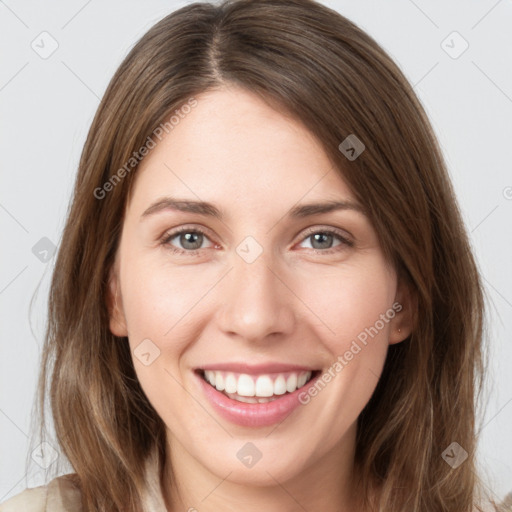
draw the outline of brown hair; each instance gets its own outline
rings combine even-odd
[[[127,340],[110,334],[107,283],[119,240],[125,209],[136,173],[136,164],[114,183],[113,177],[146,142],[155,129],[189,99],[230,82],[259,95],[263,100],[300,120],[317,137],[336,169],[368,211],[384,252],[404,280],[408,280],[417,302],[416,326],[408,340],[391,346],[376,391],[358,419],[356,466],[365,497],[374,483],[380,490],[372,509],[398,512],[471,511],[477,499],[475,409],[482,385],[483,366],[482,336],[484,303],[481,283],[441,152],[423,108],[397,65],[370,36],[333,10],[309,0],[235,0],[216,5],[196,2],[171,13],[151,28],[127,55],[109,84],[94,119],[81,156],[74,194],[59,250],[51,287],[48,324],[39,387],[42,430],[45,424],[44,407],[48,384],[53,419],[59,445],[75,471],[85,510],[141,511],[142,464],[153,447],[165,458],[165,427],[138,384]],[[453,470],[440,455],[454,440],[469,453],[467,461]],[[337,146],[352,133],[367,146],[357,159],[349,161]],[[110,180],[114,184],[100,200],[95,192]]]

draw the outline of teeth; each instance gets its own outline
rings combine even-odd
[[[297,388],[297,375],[293,372],[287,379],[286,384],[286,388],[288,392],[292,392],[296,390]]]
[[[245,403],[267,403],[274,400],[278,398],[277,396],[275,397],[264,398],[254,397],[247,397],[241,396],[237,394],[231,394],[231,393],[227,395],[227,396],[232,399]]]
[[[298,379],[297,387],[300,388],[305,384],[308,378],[306,374],[303,374],[299,376]]]
[[[204,372],[205,380],[219,391],[224,391],[227,396],[233,395],[237,398],[242,397],[240,401],[248,403],[264,403],[270,401],[271,397],[282,395],[293,392],[297,389],[305,385],[310,379],[312,375],[312,371],[290,372],[284,374],[262,375],[256,376],[245,374],[235,374],[231,372],[224,372],[212,370],[207,370]]]
[[[224,377],[221,372],[217,372],[217,374],[215,377],[215,381],[214,386],[215,386],[217,390],[222,391],[225,389],[225,384]]]
[[[286,382],[285,378],[281,375],[279,375],[275,381],[273,386],[273,390],[274,394],[278,395],[282,395],[286,393]]]
[[[230,373],[226,376],[225,383],[225,389],[226,393],[236,393],[237,391],[237,381],[234,375]],[[211,384],[215,386],[215,383]]]
[[[229,396],[231,397],[229,398],[236,398],[238,401],[246,403],[258,403],[258,399],[254,397],[246,397],[234,394]]]
[[[259,392],[255,393],[255,384],[253,379],[249,375],[243,374],[239,376],[237,386],[237,393],[241,396],[248,397],[252,397],[256,394],[259,396],[267,396],[262,394]],[[261,377],[257,380],[256,386],[257,386],[261,378]],[[268,396],[272,396],[272,393],[269,395]],[[270,383],[270,384],[272,388],[272,384]]]
[[[256,396],[261,397],[269,397],[273,396],[274,392],[274,388],[273,383],[270,377],[266,375],[258,376],[256,383]],[[238,389],[238,394],[243,395],[243,390]],[[240,379],[244,376],[242,375]]]
[[[207,371],[209,370],[205,371],[205,378],[211,385],[215,386],[215,373],[212,371]]]

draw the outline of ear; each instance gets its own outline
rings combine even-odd
[[[120,287],[119,276],[117,268],[117,261],[110,269],[108,283],[106,300],[109,316],[109,327],[112,334],[119,337],[125,337],[128,335],[125,316],[122,303],[122,299]]]
[[[392,309],[396,312],[394,318],[390,321],[391,327],[389,340],[389,344],[395,344],[403,341],[409,337],[413,331],[416,323],[417,315],[417,296],[413,291],[410,283],[405,278],[401,277],[398,281],[394,304]]]

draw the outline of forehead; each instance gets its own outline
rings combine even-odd
[[[315,137],[301,122],[270,106],[258,96],[241,88],[231,87],[219,90],[209,91],[195,97],[197,105],[181,118],[169,133],[162,138],[140,164],[133,194],[134,204],[152,199],[157,195],[170,195],[216,202],[225,200],[258,210],[264,205],[290,205],[302,199],[353,199],[352,194]]]

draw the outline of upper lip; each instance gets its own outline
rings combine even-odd
[[[253,375],[273,373],[280,373],[298,371],[310,371],[312,372],[319,369],[306,365],[288,364],[276,362],[272,362],[254,365],[250,365],[246,363],[228,362],[222,363],[214,363],[198,367],[197,370],[214,370]]]

